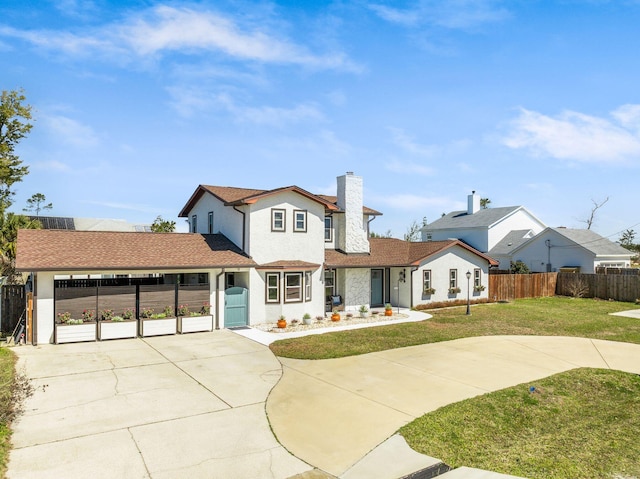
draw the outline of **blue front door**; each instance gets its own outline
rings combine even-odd
[[[383,305],[384,301],[383,296],[384,278],[383,269],[372,269],[371,274],[370,289],[371,287],[370,296],[370,304],[372,307],[379,306]]]
[[[230,328],[244,326],[248,325],[248,291],[246,288],[238,287],[233,287],[225,290],[225,311],[224,328]]]

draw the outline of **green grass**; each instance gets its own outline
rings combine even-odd
[[[8,460],[9,452],[11,448],[10,438],[11,438],[10,422],[13,415],[13,407],[12,409],[15,375],[15,356],[8,348],[0,348],[0,477],[5,477]]]
[[[640,431],[640,376],[616,371],[584,368],[570,371],[528,384],[513,387],[450,405],[417,419],[400,430],[411,447],[420,452],[439,459],[453,467],[466,466],[529,478],[580,479],[626,477],[640,477],[640,443],[637,439]],[[536,392],[528,392],[531,385],[535,386]]]
[[[466,307],[427,311],[434,317],[420,322],[351,330],[277,341],[271,344],[270,348],[277,356],[302,359],[324,359],[342,357],[396,348],[476,336],[507,335],[542,335],[583,337],[636,343],[640,344],[640,320],[636,319],[609,315],[609,313],[639,308],[640,306],[629,303],[559,297],[524,299],[509,303],[478,305],[471,308],[471,316],[465,316]]]

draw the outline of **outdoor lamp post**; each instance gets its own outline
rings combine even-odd
[[[471,272],[467,270],[466,274],[467,282],[467,302],[466,315],[470,315],[470,284]]]

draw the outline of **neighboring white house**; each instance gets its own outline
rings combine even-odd
[[[55,333],[54,321],[63,306],[78,305],[88,297],[89,307],[102,310],[111,295],[120,299],[118,309],[135,304],[137,317],[144,305],[153,301],[156,309],[173,308],[176,312],[191,288],[198,291],[198,303],[208,302],[214,317],[214,328],[237,327],[275,321],[282,315],[289,319],[300,318],[306,313],[314,316],[326,314],[331,296],[340,298],[341,307],[353,312],[363,305],[370,309],[388,304],[409,308],[425,302],[487,297],[488,293],[488,269],[497,264],[491,257],[458,240],[449,240],[413,243],[389,238],[369,238],[369,223],[379,212],[363,205],[363,179],[349,172],[337,178],[337,196],[316,195],[296,186],[266,190],[199,185],[178,215],[188,219],[190,233],[130,233],[42,230],[21,230],[18,236],[16,269],[35,277],[36,328],[39,343],[53,341]]]
[[[588,274],[595,273],[595,268],[599,266],[622,268],[628,268],[631,264],[632,253],[621,246],[605,238],[590,230],[584,229],[554,228],[547,228],[540,233],[512,250],[511,255],[512,261],[521,261],[527,265],[532,272],[551,272],[569,269]]]
[[[509,243],[519,242],[523,238],[533,237],[547,226],[523,206],[518,206],[487,208],[480,208],[480,196],[474,192],[467,199],[468,206],[467,210],[455,211],[445,215],[433,222],[424,226],[421,231],[423,241],[437,241],[455,238],[465,242],[480,251],[488,254],[496,259],[493,249],[513,232],[519,232],[506,244],[502,244],[496,252],[502,254]],[[501,262],[501,269],[509,269],[509,263],[505,265]]]

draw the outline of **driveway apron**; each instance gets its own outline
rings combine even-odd
[[[393,464],[397,462],[394,450],[385,458],[380,457],[386,441],[403,425],[424,414],[447,404],[519,384],[532,382],[557,373],[580,367],[616,369],[640,374],[640,345],[578,338],[518,336],[495,336],[463,339],[441,343],[422,345],[339,359],[307,361],[280,358],[285,370],[282,379],[272,391],[267,402],[267,413],[274,432],[285,447],[303,460],[337,477],[358,477],[364,468],[361,459],[376,452],[378,464]],[[376,477],[386,477],[381,471]]]
[[[285,478],[308,471],[312,468],[287,452],[274,438],[265,415],[266,397],[282,375],[281,365],[265,346],[225,330],[208,333],[63,345],[22,346],[14,348],[19,358],[18,369],[23,368],[35,387],[35,393],[27,401],[24,415],[15,423],[7,478],[185,478]]]

